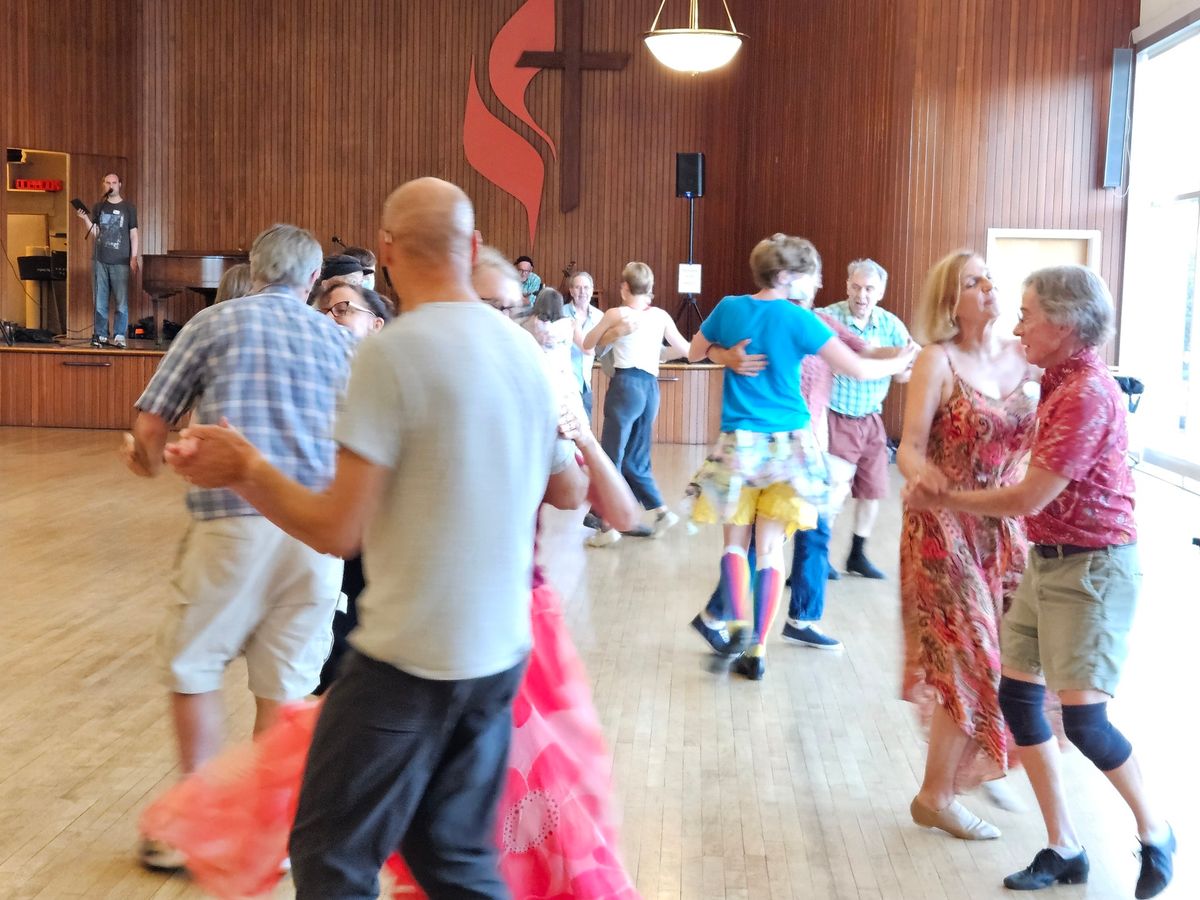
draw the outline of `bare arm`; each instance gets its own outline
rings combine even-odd
[[[767,367],[768,361],[766,354],[751,354],[746,352],[750,339],[746,339],[739,342],[732,347],[726,348],[715,345],[710,345],[707,351],[707,359],[717,364],[722,365],[737,374],[752,377],[757,375]]]
[[[139,234],[137,226],[130,229],[130,266],[132,271],[136,272],[138,268],[139,248]]]
[[[1066,488],[1071,479],[1032,465],[1020,483],[1007,487],[969,491],[951,491],[935,495],[917,485],[905,490],[905,501],[916,508],[933,508],[942,507],[982,516],[999,517],[1027,516],[1037,514]]]
[[[693,363],[702,361],[708,358],[709,352],[714,345],[703,335],[702,331],[698,330],[691,340],[687,355],[688,361]]]
[[[621,318],[619,309],[609,309],[602,317],[595,327],[586,334],[581,347],[586,352],[595,348],[597,344],[609,329],[613,327]]]
[[[333,480],[323,491],[312,491],[289,478],[273,466],[237,431],[228,427],[205,425],[189,427],[167,451],[167,461],[185,479],[201,487],[228,487],[240,494],[264,516],[289,534],[318,551],[342,557],[353,556],[359,550],[365,525],[373,514],[386,485],[389,469],[371,462],[346,448],[339,448]]]
[[[604,520],[621,530],[628,530],[636,525],[640,513],[640,509],[626,481],[617,471],[608,457],[603,451],[586,422],[579,419],[568,410],[564,410],[559,422],[559,431],[562,436],[573,441],[583,457],[583,470],[573,463],[570,469],[584,474],[583,495],[571,506],[560,506],[548,497],[543,500],[559,508],[577,508],[586,500],[590,500],[598,513]]]
[[[903,429],[897,460],[900,471],[909,482],[920,482],[929,489],[939,493],[946,488],[945,476],[928,462],[927,455],[928,437],[933,418],[938,408],[946,399],[952,375],[944,349],[935,343],[921,351],[914,367],[912,383],[906,395]]]
[[[135,474],[141,477],[154,477],[161,469],[170,426],[164,418],[155,414],[139,411],[130,433],[125,433],[121,453],[126,466]]]
[[[85,237],[91,237],[98,227],[92,220],[88,213],[83,210],[76,210],[76,215],[86,224],[87,228],[85,233]]]
[[[890,359],[866,359],[855,354],[841,340],[834,336],[827,341],[818,354],[834,371],[859,380],[873,380],[891,377],[908,368],[915,352],[915,345],[911,345],[906,351]]]
[[[663,352],[662,361],[680,358],[690,358],[690,344],[682,335],[674,321],[664,311],[663,315],[665,319],[664,337],[670,349]]]

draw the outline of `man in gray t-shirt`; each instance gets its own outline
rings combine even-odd
[[[95,311],[92,347],[103,347],[109,343],[109,296],[116,297],[117,311],[111,334],[112,346],[125,347],[128,324],[128,297],[130,276],[138,267],[139,241],[136,207],[122,196],[123,183],[117,173],[109,173],[104,178],[105,195],[89,214],[80,208],[76,213],[88,226],[87,235],[94,239],[93,279]]]
[[[282,528],[315,548],[346,556],[362,546],[367,587],[359,601],[359,626],[350,636],[353,649],[327,699],[313,737],[289,850],[298,900],[377,896],[377,871],[397,846],[421,886],[431,897],[509,897],[498,870],[494,815],[502,789],[512,727],[511,708],[530,647],[529,607],[537,510],[541,502],[572,509],[584,503],[588,481],[571,456],[555,458],[559,406],[535,342],[479,299],[470,280],[479,245],[470,201],[456,186],[426,177],[399,187],[385,203],[379,258],[400,295],[403,315],[363,343],[353,363],[350,386],[334,431],[340,450],[334,480],[325,493],[313,493],[283,476],[232,430],[209,426],[189,428],[171,464],[201,487],[230,486]]]

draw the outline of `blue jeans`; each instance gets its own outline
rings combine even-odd
[[[130,264],[105,264],[96,260],[93,264],[94,298],[95,305],[94,326],[94,334],[101,337],[108,337],[109,302],[110,290],[117,302],[117,313],[112,333],[113,337],[126,335],[128,327],[128,289],[130,274]]]
[[[610,380],[604,403],[604,420],[601,438],[602,448],[625,478],[636,498],[648,510],[660,508],[663,502],[651,471],[651,453],[652,433],[659,406],[659,389],[656,377],[640,369],[622,368],[617,370]]]
[[[828,574],[828,550],[831,534],[830,521],[821,515],[814,529],[795,532],[788,618],[806,622],[819,621],[823,615]],[[719,582],[706,607],[706,612],[714,619],[723,620],[728,618]],[[754,571],[755,561],[754,541],[752,537],[748,555],[751,570]]]

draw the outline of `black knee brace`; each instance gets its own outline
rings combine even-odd
[[[1131,743],[1107,720],[1107,701],[1094,704],[1063,706],[1063,726],[1067,737],[1102,773],[1114,770],[1126,762],[1132,754]]]
[[[1035,746],[1050,739],[1051,733],[1044,711],[1045,685],[1026,682],[1002,676],[999,689],[999,702],[1002,712],[1018,746]]]

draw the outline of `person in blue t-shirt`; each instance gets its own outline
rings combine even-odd
[[[820,284],[820,257],[812,243],[800,237],[776,234],[757,243],[749,262],[759,292],[723,298],[692,340],[688,359],[695,362],[705,359],[711,346],[728,348],[748,340],[745,352],[765,355],[767,364],[757,375],[740,375],[726,369],[723,386],[721,432],[714,448],[687,488],[694,522],[722,522],[726,534],[721,566],[727,608],[732,611],[731,642],[744,650],[735,663],[736,671],[756,681],[765,674],[765,641],[783,594],[783,542],[793,530],[814,527],[816,511],[827,502],[830,482],[826,461],[810,426],[809,412],[800,391],[800,365],[805,356],[819,354],[834,371],[858,378],[881,378],[903,370],[911,363],[912,350],[890,359],[865,359],[856,355],[812,312],[788,301],[790,296],[813,296]],[[757,548],[756,577],[752,579],[746,554],[753,528]]]

